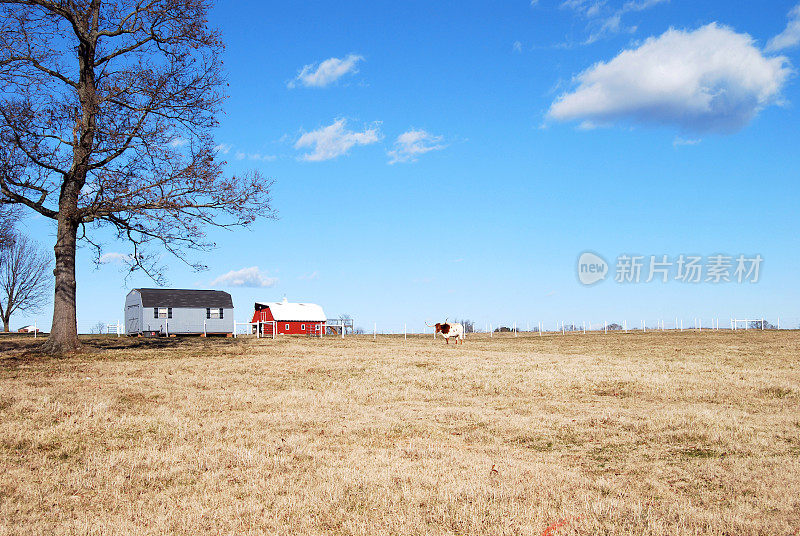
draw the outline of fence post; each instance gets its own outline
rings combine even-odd
[[[517,325],[515,321],[513,325],[514,333],[515,338],[517,335]]]
[[[407,324],[404,323],[404,340],[407,340]]]
[[[583,321],[583,326],[582,324],[583,330],[583,334],[586,334],[586,323],[587,322]]]
[[[543,322],[540,321],[539,324],[539,334],[540,338],[542,336]]]
[[[604,334],[607,334],[607,323],[608,322],[604,321]]]
[[[625,333],[627,333],[628,329],[627,331],[627,320],[623,320],[623,324]]]
[[[35,319],[34,328],[34,338],[37,338],[38,329],[37,322]]]

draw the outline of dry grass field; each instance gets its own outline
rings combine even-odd
[[[30,339],[0,338],[0,534],[220,534],[643,535],[800,535],[800,333],[748,331],[506,337],[472,336],[459,348],[424,336],[335,339],[227,340],[176,339],[156,341],[107,338],[86,339],[87,352],[68,360],[36,356]]]

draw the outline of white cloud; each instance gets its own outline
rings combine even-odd
[[[177,148],[182,147],[188,144],[189,140],[185,138],[179,137],[175,137],[170,141],[169,145],[174,148]]]
[[[254,266],[253,267],[245,268],[228,272],[218,277],[209,283],[209,286],[214,287],[222,286],[225,287],[245,287],[256,288],[271,287],[276,284],[278,278],[270,278],[260,271],[258,267]]]
[[[99,259],[99,263],[104,264],[130,264],[134,259],[133,255],[129,254],[125,254],[117,252],[109,252],[102,255]]]
[[[592,31],[583,44],[591,44],[605,37],[621,33],[633,33],[637,30],[637,26],[628,26],[623,23],[623,17],[629,13],[640,12],[669,1],[670,0],[628,0],[618,7],[614,7],[605,0],[565,0],[560,7],[570,9],[589,20],[587,29]]]
[[[294,143],[295,150],[313,146],[312,152],[303,154],[301,158],[307,161],[322,161],[332,159],[345,154],[355,145],[367,145],[378,142],[380,138],[380,133],[377,124],[373,124],[372,127],[365,127],[364,131],[360,132],[351,131],[346,129],[346,119],[336,119],[332,124],[304,134]]]
[[[619,121],[647,124],[674,124],[685,130],[698,132],[715,131],[732,132],[744,127],[763,108],[778,101],[781,90],[791,72],[785,57],[767,58],[754,45],[753,39],[749,35],[736,33],[732,29],[712,23],[693,31],[669,30],[658,37],[651,37],[636,49],[625,50],[608,62],[600,62],[576,76],[577,88],[558,97],[548,110],[548,117],[557,120],[580,120],[594,124],[604,124]]]
[[[298,279],[305,280],[313,280],[318,279],[319,275],[318,271],[313,271],[313,272],[299,276]]]
[[[789,20],[786,27],[783,32],[770,39],[765,48],[765,51],[770,52],[778,51],[793,47],[800,43],[800,4],[798,4],[788,14]]]
[[[244,160],[246,159],[256,161],[274,161],[277,157],[274,155],[270,155],[259,153],[246,153],[242,151],[237,151],[234,157],[238,160]]]
[[[288,88],[295,88],[298,84],[308,87],[326,87],[348,73],[358,73],[357,64],[365,59],[359,55],[351,54],[343,58],[330,58],[319,63],[305,65],[298,73],[296,77],[287,83]]]
[[[684,146],[690,146],[697,145],[702,142],[702,139],[697,138],[693,139],[688,139],[680,137],[676,137],[673,141],[673,147]]]
[[[434,136],[423,130],[414,130],[412,129],[398,136],[394,144],[394,148],[386,153],[390,157],[389,164],[405,162],[413,162],[417,160],[419,156],[431,151],[443,149],[445,146],[441,144],[442,140],[442,136]]]
[[[561,5],[562,8],[568,8],[588,18],[597,16],[600,12],[602,7],[605,3],[605,1],[593,0],[565,0]]]
[[[224,155],[228,154],[232,148],[232,145],[223,143],[219,144],[214,147],[215,152]]]
[[[514,52],[522,52],[522,43],[518,40],[513,43],[513,47],[512,48]]]

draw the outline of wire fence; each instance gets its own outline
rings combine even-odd
[[[800,317],[788,317],[753,315],[717,317],[684,316],[644,319],[619,318],[584,320],[556,320],[486,321],[482,322],[461,320],[467,336],[473,333],[486,334],[492,337],[499,335],[546,334],[590,334],[616,332],[685,331],[800,330]],[[353,329],[346,331],[346,335],[433,335],[435,328],[423,322],[373,322],[355,322]],[[90,320],[78,319],[78,333],[82,335],[103,335],[123,337],[126,333],[123,319]],[[35,336],[47,335],[50,325],[35,321],[30,325],[25,327],[23,332]],[[235,331],[237,336],[256,335],[249,322],[236,322]]]

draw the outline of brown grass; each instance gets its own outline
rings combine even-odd
[[[423,337],[325,339],[144,341],[108,338],[86,340],[91,351],[71,359],[54,360],[31,354],[31,339],[3,339],[0,348],[0,534],[326,534],[693,535],[800,534],[800,333],[751,332],[651,333],[495,337],[472,336],[459,348]]]

